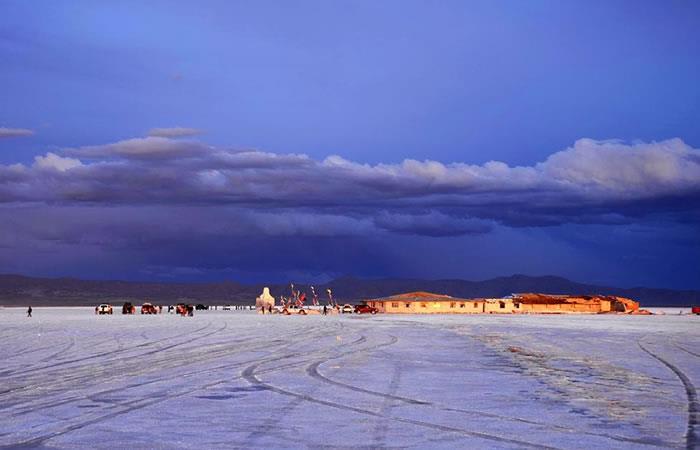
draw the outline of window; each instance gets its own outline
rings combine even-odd
[[[455,302],[451,302],[450,304],[450,308],[454,308],[456,307],[456,303]]]
[[[460,303],[460,308],[464,308],[465,306],[465,304],[464,303]]]
[[[427,306],[426,303],[421,303],[421,307],[424,308],[428,307]]]
[[[505,302],[501,302],[503,301],[499,302],[499,305],[500,309],[505,309]]]
[[[411,303],[410,305],[410,303],[405,303],[405,307],[408,308],[410,308]]]
[[[516,309],[519,309],[520,307],[520,303],[515,303],[514,305]]]
[[[392,303],[392,308],[397,308],[399,307],[399,303],[395,302]]]
[[[474,302],[473,307],[476,308],[478,307],[478,303],[476,302]]]

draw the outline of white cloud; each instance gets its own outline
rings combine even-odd
[[[14,128],[0,127],[0,138],[18,137],[29,136],[33,135],[34,131],[29,129],[19,128]]]
[[[164,137],[169,138],[184,137],[200,135],[204,133],[203,130],[198,129],[194,128],[180,127],[174,127],[170,128],[153,128],[148,132],[148,136],[155,137]]]
[[[97,159],[111,157],[119,157],[127,159],[157,160],[164,159],[186,158],[196,156],[210,151],[210,148],[198,142],[186,141],[181,141],[160,137],[147,137],[145,138],[136,138],[119,141],[111,144],[81,147],[73,149],[66,149],[63,153],[73,156]]]
[[[80,160],[72,158],[62,157],[53,153],[49,152],[44,156],[36,156],[33,166],[39,169],[58,170],[56,171],[64,172],[73,168],[82,166],[83,165]]]
[[[697,189],[700,185],[700,151],[692,148],[679,139],[648,143],[639,143],[630,145],[617,141],[597,141],[589,139],[580,139],[570,148],[552,155],[544,162],[537,166],[543,176],[550,177],[558,182],[583,191],[595,190],[588,195],[606,195],[622,197],[642,197],[664,193],[670,194],[689,189]]]

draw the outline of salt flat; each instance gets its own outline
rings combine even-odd
[[[199,312],[191,318],[163,314],[158,316],[95,316],[90,308],[36,308],[32,319],[22,309],[0,308],[0,446],[7,448],[315,448],[630,448],[653,447],[693,448],[700,445],[696,386],[700,384],[700,317],[684,315],[627,316],[259,316],[252,313],[221,311]]]

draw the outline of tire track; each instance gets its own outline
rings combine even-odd
[[[258,440],[270,434],[273,434],[279,426],[281,421],[294,411],[299,406],[303,403],[303,400],[297,398],[293,398],[284,406],[277,410],[273,410],[269,417],[261,425],[261,429],[254,431],[252,431],[241,445],[242,448],[252,448],[257,446]]]
[[[389,384],[389,394],[385,398],[380,408],[379,413],[383,416],[389,415],[391,410],[395,406],[397,402],[389,398],[396,393],[400,383],[401,373],[401,369],[400,365],[394,364],[392,366],[392,375]],[[373,441],[377,447],[386,447],[386,439],[389,427],[389,423],[386,421],[377,421],[377,422],[374,432]]]
[[[105,361],[98,361],[93,364],[81,365],[71,369],[72,375],[66,376],[55,377],[56,381],[52,384],[48,385],[44,384],[45,379],[41,379],[35,380],[35,383],[42,383],[44,390],[57,390],[64,386],[69,385],[81,384],[98,381],[100,383],[110,381],[100,377],[108,373],[118,372],[117,377],[122,376],[127,369],[123,367],[118,369],[113,365],[123,362],[129,362],[144,355],[140,354],[126,357],[112,358]],[[30,383],[26,383],[21,387],[4,391],[0,395],[34,390],[35,384]],[[223,330],[223,328],[206,334],[198,336],[188,341],[180,342],[173,346],[182,345],[208,336]],[[0,409],[7,409],[27,402],[25,401],[20,401],[13,403],[5,402]],[[38,403],[33,403],[30,407],[29,412],[35,407],[58,406],[52,403],[46,404]],[[70,401],[80,400],[80,396],[73,396]],[[139,362],[135,361],[133,364],[136,368],[140,367]],[[66,404],[65,398],[60,404]],[[171,361],[173,360],[165,355],[164,356]],[[129,351],[135,348],[130,346]],[[95,371],[95,365],[99,367]],[[138,347],[144,346],[139,344]],[[45,391],[42,395],[46,395]]]
[[[226,324],[223,328],[202,335],[196,336],[188,340],[175,343],[165,347],[161,347],[144,353],[109,358],[92,363],[71,367],[71,371],[89,371],[92,378],[97,374],[94,369],[94,366],[99,366],[101,374],[107,372],[109,368],[106,364],[117,364],[126,361],[130,361],[137,358],[161,352],[193,342],[205,338],[222,331],[226,328]],[[90,360],[104,356],[109,356],[135,350],[139,348],[148,347],[167,340],[171,338],[165,338],[157,341],[144,343],[129,347],[123,347],[116,350],[108,351],[51,365],[51,369],[78,361]],[[60,382],[80,380],[83,376],[79,375],[76,377],[63,377]],[[210,328],[211,323],[204,327],[194,331],[197,332]],[[10,380],[16,378],[19,373],[15,372],[8,379]],[[34,369],[28,369],[21,373],[30,372],[34,375]],[[185,336],[187,333],[175,336],[180,337]]]
[[[328,359],[317,361],[309,365],[306,369],[306,374],[317,380],[349,390],[378,397],[383,399],[389,402],[396,401],[411,405],[417,405],[436,408],[437,409],[465,414],[470,416],[485,417],[545,427],[554,431],[567,432],[575,432],[616,441],[662,447],[670,446],[672,444],[665,442],[652,442],[646,439],[638,439],[615,435],[594,433],[562,426],[515,417],[507,416],[475,410],[470,410],[457,408],[453,408],[427,401],[395,395],[395,394],[376,391],[341,382],[331,379],[319,372],[319,366],[333,359],[341,358],[347,355],[339,355]]]
[[[5,445],[0,445],[0,449],[15,449],[19,447],[29,447],[41,445],[49,440],[92,425],[160,403],[224,384],[243,378],[241,374],[232,378],[228,377],[175,393],[170,393],[171,389],[167,388],[158,393],[163,395],[153,397],[141,398],[119,404],[112,404],[113,408],[123,408],[123,409],[72,424],[60,430],[54,431],[29,439]],[[222,367],[220,369],[241,367],[249,364],[254,361],[259,364],[276,361],[301,355],[298,353],[282,354],[282,351],[298,344],[291,342],[274,351],[260,362],[260,359],[233,363]],[[205,372],[211,372],[212,368],[204,368],[185,374],[180,374],[164,379],[154,380],[153,382],[165,382]],[[315,337],[332,337],[336,332],[332,331]],[[282,369],[276,367],[266,369],[260,372],[267,373]],[[313,327],[312,331],[319,331],[322,327]]]
[[[265,348],[269,344],[262,344],[257,347],[248,347],[241,349],[231,349],[230,346],[211,352],[197,352],[193,355],[187,354],[174,359],[169,355],[163,355],[161,361],[149,361],[154,368],[159,371],[176,369],[246,352],[259,350]],[[82,373],[72,377],[61,377],[61,385],[69,384],[81,384],[98,378],[100,384],[115,382],[120,378],[127,378],[145,373],[139,369],[144,365],[139,361],[134,361],[133,365],[134,369],[130,372],[121,369],[116,377],[105,379],[91,370],[86,373]],[[81,401],[86,398],[82,395],[75,395],[68,398],[41,403],[34,402],[28,405],[25,409],[13,412],[12,417],[33,413],[37,408],[46,409]],[[185,375],[179,374],[168,378],[128,385],[130,389],[153,383],[173,380]],[[120,387],[92,393],[87,397],[103,395],[118,391],[123,392],[125,387]],[[198,370],[190,373],[198,373],[229,367],[225,365],[204,370]],[[112,368],[106,367],[103,372],[113,372]],[[245,342],[246,338],[242,338],[238,343]],[[58,388],[60,385],[54,385],[53,388]],[[163,360],[170,364],[162,364]],[[14,404],[8,406],[18,406]]]
[[[105,356],[109,356],[122,353],[144,347],[167,341],[174,338],[178,338],[203,331],[211,327],[212,322],[210,322],[203,327],[193,331],[180,334],[173,337],[169,337],[154,341],[138,344],[130,347],[126,347],[115,350],[106,351],[79,358],[59,362],[41,367],[34,368],[34,367],[19,371],[13,372],[6,378],[12,378],[29,373],[34,374],[41,371],[48,370],[74,363],[79,362],[87,361]],[[190,340],[181,342],[181,344],[192,341]],[[77,366],[75,369],[81,368],[83,366]]]
[[[298,398],[304,401],[341,410],[393,421],[415,425],[435,430],[463,435],[469,437],[478,438],[494,442],[513,444],[523,447],[553,449],[557,447],[550,447],[532,443],[526,441],[507,438],[490,434],[462,429],[418,420],[388,415],[383,415],[379,412],[369,410],[361,408],[320,399],[304,394],[289,391],[262,381],[257,376],[257,369],[260,364],[254,364],[246,368],[242,374],[243,378],[251,384],[282,395]]]
[[[46,362],[55,358],[59,357],[59,356],[64,354],[73,348],[76,344],[76,340],[75,336],[71,336],[71,342],[66,346],[57,352],[50,355],[44,358],[40,359],[39,363],[40,362]]]
[[[696,357],[700,357],[700,354],[694,352],[687,349],[682,346],[677,344],[678,343],[674,343],[677,348],[684,352],[694,356]]]
[[[696,389],[692,382],[681,369],[667,360],[648,349],[642,342],[644,336],[637,341],[638,346],[647,354],[671,370],[682,383],[686,393],[688,404],[688,416],[687,429],[685,437],[687,449],[695,449],[700,447],[700,438],[699,434],[700,428],[700,408],[698,402],[698,398]]]

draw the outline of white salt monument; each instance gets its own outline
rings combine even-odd
[[[264,308],[266,313],[269,306],[274,308],[275,304],[275,298],[271,295],[268,287],[264,287],[261,295],[256,298],[256,309],[259,313],[263,313]]]

